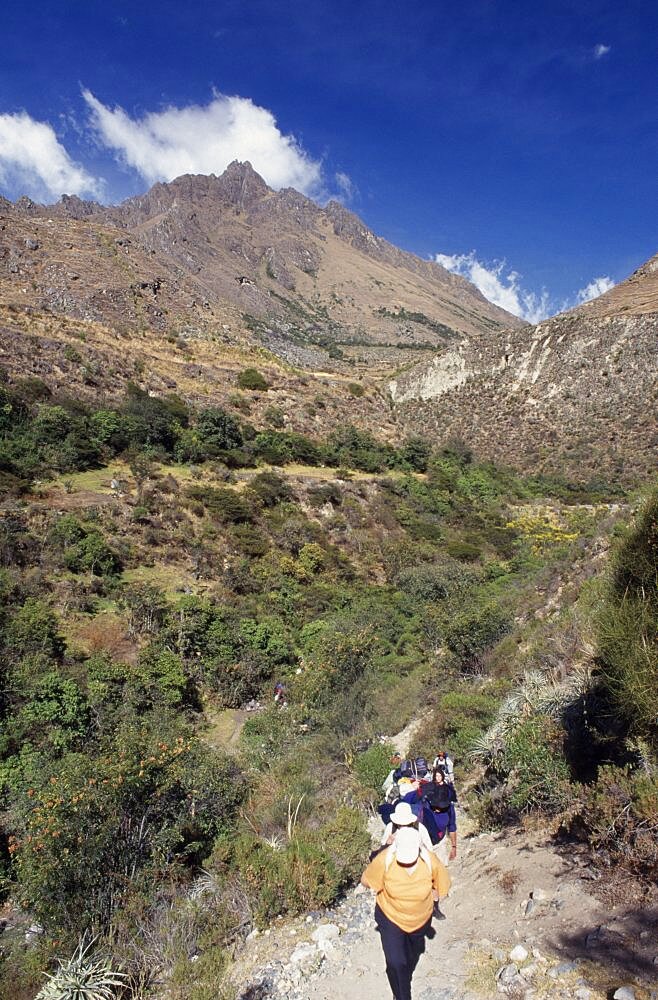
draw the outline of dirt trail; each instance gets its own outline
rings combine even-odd
[[[605,905],[591,890],[597,880],[584,851],[557,848],[547,835],[518,831],[461,838],[459,858],[449,866],[454,886],[442,906],[447,919],[434,923],[434,932],[414,977],[414,1000],[472,1000],[498,996],[603,1000],[623,985],[632,988],[634,1000],[658,1000],[658,899]],[[305,920],[276,922],[268,934],[249,941],[235,971],[245,998],[282,997],[293,1000],[388,1000],[389,994],[380,942],[372,920],[374,901],[370,892],[358,889],[326,916],[315,914]],[[302,941],[312,943],[312,932],[328,920],[342,929],[329,954],[302,963],[289,960]],[[509,952],[520,944],[528,955],[513,966]],[[506,984],[495,977],[503,967],[510,981]],[[253,991],[259,981],[264,992]]]

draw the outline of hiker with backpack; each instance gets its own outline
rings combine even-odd
[[[450,878],[445,868],[435,855],[422,846],[419,832],[406,825],[396,833],[393,843],[373,859],[363,873],[360,883],[376,892],[375,921],[380,935],[386,963],[386,974],[395,1000],[411,1000],[411,982],[417,963],[425,948],[425,938],[430,930],[434,904],[449,892]]]
[[[443,773],[447,782],[450,784],[454,784],[454,763],[445,750],[439,750],[433,762],[433,771],[440,769]]]
[[[287,706],[287,698],[285,685],[279,681],[275,684],[273,696],[275,703],[283,707]]]
[[[394,780],[398,782],[404,778],[416,781],[420,780],[428,774],[429,770],[425,757],[417,757],[414,759],[404,759],[394,773]]]
[[[382,785],[382,791],[386,802],[391,802],[399,797],[398,780],[395,776],[402,762],[402,755],[396,751],[391,755],[391,769],[388,774]]]

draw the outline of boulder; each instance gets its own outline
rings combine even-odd
[[[500,969],[497,974],[496,977],[499,983],[503,985],[511,983],[518,974],[518,969],[517,965],[512,963],[505,966]]]

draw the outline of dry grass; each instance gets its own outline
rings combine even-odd
[[[246,711],[238,709],[228,709],[217,711],[209,706],[204,706],[204,712],[208,727],[204,731],[203,736],[204,740],[211,745],[230,752],[236,751],[241,730],[245,720],[249,716]]]
[[[132,649],[134,645],[128,637],[127,622],[123,616],[109,612],[105,612],[98,615],[91,620],[83,622],[74,632],[76,640],[83,650],[89,654],[105,652],[117,659],[124,659],[128,649]]]
[[[501,873],[498,881],[501,889],[507,896],[512,897],[514,894],[520,882],[520,873],[513,869],[502,872]]]
[[[174,600],[180,596],[184,589],[188,587],[196,593],[202,592],[205,588],[203,583],[195,579],[193,574],[190,570],[175,564],[163,564],[157,563],[152,566],[141,566],[131,569],[125,570],[122,576],[122,582],[129,584],[138,584],[152,586],[162,591],[167,598]]]
[[[537,961],[530,955],[525,962],[516,964],[521,968],[536,965],[537,969],[531,980],[517,991],[508,992],[506,996],[522,998],[527,995],[527,989],[532,985],[535,1000],[555,1000],[556,996],[573,995],[581,980],[585,979],[591,992],[591,1000],[606,1000],[612,988],[619,986],[619,976],[612,977],[609,971],[591,962],[580,963],[576,969],[555,979],[548,975],[548,971],[565,959],[559,956],[544,956],[544,960]],[[501,961],[493,957],[489,949],[477,948],[468,952],[466,959],[468,970],[465,986],[473,993],[486,999],[497,996],[496,975],[499,969],[507,964],[507,960]],[[650,991],[643,987],[634,985],[636,1000],[649,1000]],[[500,943],[496,945],[508,955],[514,944]]]
[[[115,461],[106,467],[98,469],[90,469],[79,473],[63,475],[54,481],[53,486],[65,492],[70,491],[75,492],[93,492],[111,494],[111,479],[120,480],[125,490],[129,490],[135,486],[128,466],[125,462]]]

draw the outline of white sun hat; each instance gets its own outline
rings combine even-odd
[[[396,860],[402,864],[412,864],[419,859],[421,845],[420,836],[417,830],[409,828],[401,829],[396,835],[395,840],[395,854]]]
[[[399,826],[408,826],[416,822],[418,818],[413,812],[409,803],[405,802],[398,802],[395,809],[390,816],[390,822],[391,822]]]

